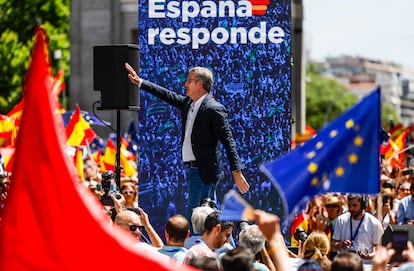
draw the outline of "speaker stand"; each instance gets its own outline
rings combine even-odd
[[[120,125],[121,127],[121,120],[120,122],[121,116],[120,118],[121,112],[118,108],[118,110],[116,110],[117,116],[117,125],[116,129],[117,139],[116,160],[116,164],[115,168],[116,174],[116,184],[118,189],[120,189],[121,170],[122,170],[120,155],[121,147],[121,130]]]

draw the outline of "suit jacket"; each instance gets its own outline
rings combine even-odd
[[[191,136],[192,148],[194,154],[199,164],[199,171],[201,179],[206,183],[215,183],[224,179],[224,173],[222,159],[219,147],[219,141],[224,145],[230,164],[230,169],[233,171],[242,169],[242,165],[236,149],[236,144],[229,126],[227,118],[227,111],[225,107],[214,99],[213,95],[208,93],[201,105],[195,119]],[[140,88],[163,100],[173,106],[181,110],[182,126],[181,138],[183,142],[187,117],[192,101],[191,97],[180,95],[167,89],[145,80],[143,80]]]

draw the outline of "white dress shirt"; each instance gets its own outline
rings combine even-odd
[[[192,148],[191,136],[195,119],[202,102],[203,101],[207,94],[205,94],[196,101],[192,103],[190,109],[188,113],[186,122],[185,127],[185,132],[183,144],[182,149],[182,154],[183,160],[184,162],[195,161],[196,159],[194,154]]]

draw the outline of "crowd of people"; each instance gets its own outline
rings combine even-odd
[[[388,173],[383,171],[381,177],[381,192],[376,195],[369,195],[330,193],[316,196],[309,202],[307,208],[297,215],[291,225],[291,240],[287,240],[280,228],[279,219],[276,215],[256,210],[256,221],[221,221],[219,211],[214,201],[205,198],[192,212],[191,221],[187,220],[185,216],[173,212],[164,223],[164,231],[162,235],[152,225],[150,215],[138,205],[138,180],[134,178],[122,178],[118,189],[115,182],[115,175],[110,172],[100,174],[98,168],[87,162],[85,166],[85,179],[84,183],[103,205],[110,221],[131,234],[136,240],[137,249],[147,250],[165,257],[169,257],[183,264],[191,265],[202,270],[365,270],[369,267],[373,270],[385,270],[391,266],[398,266],[399,270],[410,270],[402,268],[414,267],[414,248],[409,240],[404,251],[393,249],[393,244],[383,244],[382,239],[385,230],[392,225],[414,224],[414,187],[410,168],[395,169]],[[0,208],[4,205],[11,180],[10,176],[2,175],[0,185]],[[404,262],[392,262],[392,255],[400,252]],[[112,203],[106,206],[102,200],[107,196]]]

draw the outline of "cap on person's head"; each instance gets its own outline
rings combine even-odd
[[[307,260],[307,261],[303,263],[303,264],[299,266],[297,270],[300,271],[323,271],[323,269],[316,261],[312,260]]]
[[[324,203],[325,207],[327,205],[333,205],[342,206],[343,203],[342,202],[337,196],[331,196],[327,198]]]

